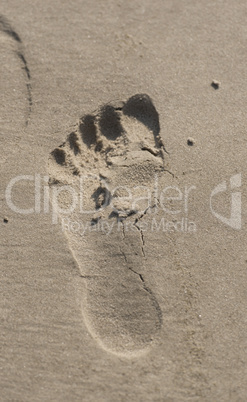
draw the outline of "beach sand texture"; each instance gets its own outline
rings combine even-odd
[[[0,14],[1,90],[0,94],[1,178],[1,262],[0,401],[245,401],[247,393],[246,378],[246,285],[247,281],[246,228],[246,92],[246,23],[247,7],[245,1],[115,1],[95,2],[91,1],[49,2],[2,0]]]

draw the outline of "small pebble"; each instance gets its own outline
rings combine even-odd
[[[195,142],[193,138],[189,137],[187,140],[187,145],[189,146],[193,146]]]
[[[4,223],[8,223],[8,218],[6,217],[4,217],[3,221]]]
[[[211,86],[215,89],[219,89],[220,85],[220,82],[216,80],[213,80],[211,84]]]

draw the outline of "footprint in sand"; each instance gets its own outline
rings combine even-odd
[[[138,94],[119,104],[107,104],[94,114],[84,116],[80,121],[76,130],[69,135],[64,143],[51,152],[48,163],[51,196],[53,200],[53,208],[57,212],[70,247],[86,286],[86,298],[82,303],[83,315],[89,331],[104,349],[118,354],[131,355],[147,350],[157,337],[162,324],[162,315],[157,301],[148,284],[148,271],[144,236],[139,224],[140,220],[145,220],[155,206],[155,198],[152,193],[154,177],[164,171],[164,148],[160,135],[159,116],[149,96],[144,94]],[[148,201],[145,189],[150,190]]]

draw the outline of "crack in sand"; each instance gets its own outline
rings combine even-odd
[[[150,297],[155,308],[156,309],[159,321],[159,329],[161,326],[163,321],[162,316],[162,312],[156,299],[153,293],[149,287],[147,285],[143,275],[134,270],[133,268],[129,266],[127,257],[123,250],[122,250],[120,246],[120,251],[122,254],[127,265],[127,269],[128,269],[136,275],[138,276],[142,283],[143,288],[148,294],[149,292]]]

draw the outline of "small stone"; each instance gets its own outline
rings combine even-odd
[[[4,217],[3,221],[4,223],[8,223],[8,221],[9,221],[7,217]]]
[[[193,146],[195,142],[193,138],[189,137],[187,140],[187,145],[189,146]]]
[[[220,86],[220,82],[216,80],[213,80],[211,84],[211,86],[216,90],[217,88],[218,90]]]

